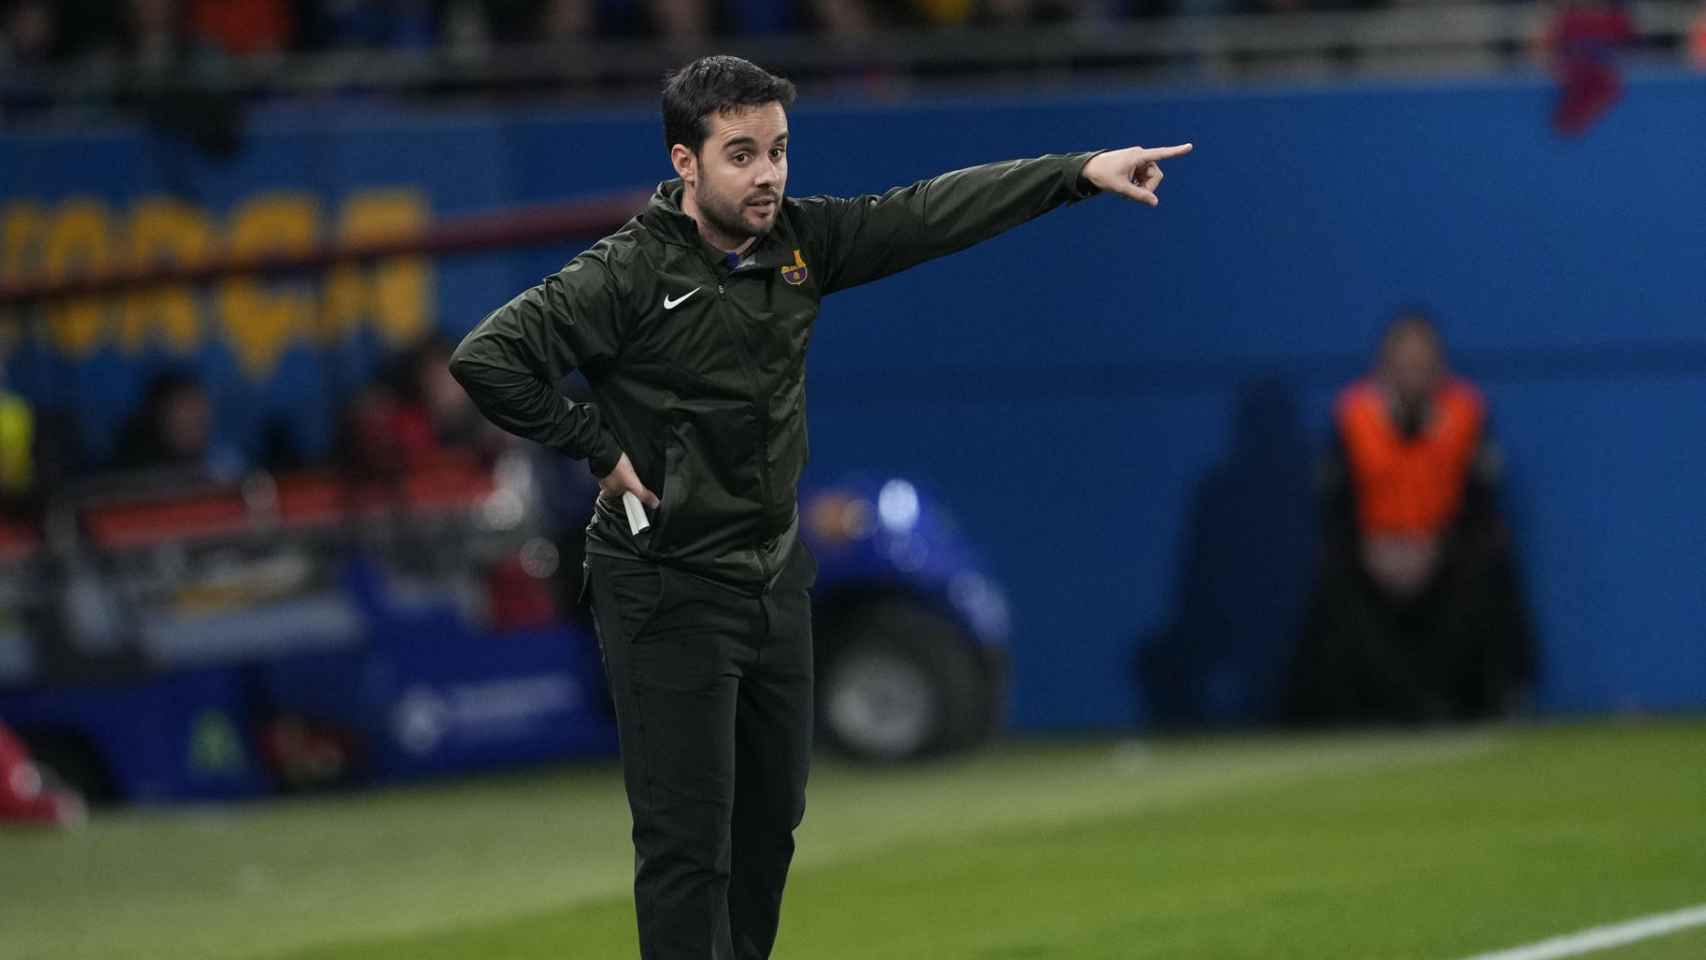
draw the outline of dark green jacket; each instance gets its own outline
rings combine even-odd
[[[807,459],[804,358],[822,297],[971,246],[1091,192],[1079,178],[1090,153],[996,163],[955,171],[877,196],[785,198],[774,228],[734,264],[706,243],[680,205],[681,181],[664,182],[644,212],[551,276],[486,317],[455,350],[450,369],[487,417],[512,432],[588,462],[603,477],[625,451],[643,483],[661,498],[649,530],[632,536],[620,503],[600,501],[588,532],[588,551],[672,564],[727,583],[759,591],[776,575],[797,534],[796,484]],[[557,390],[562,378],[578,367],[592,388],[593,402],[573,403]]]

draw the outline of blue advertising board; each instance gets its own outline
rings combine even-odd
[[[831,300],[814,335],[810,412],[817,477],[880,465],[941,490],[1010,590],[1014,630],[1012,722],[1025,730],[1112,728],[1150,716],[1130,669],[1138,648],[1179,616],[1188,563],[1206,564],[1220,604],[1237,607],[1202,681],[1229,720],[1267,713],[1308,589],[1314,539],[1310,482],[1335,390],[1362,370],[1381,324],[1401,305],[1426,304],[1441,324],[1461,370],[1484,388],[1507,463],[1506,500],[1543,649],[1538,705],[1550,712],[1706,707],[1706,659],[1697,655],[1706,609],[1706,506],[1697,489],[1706,471],[1706,345],[1698,333],[1706,288],[1706,179],[1698,176],[1698,144],[1706,141],[1706,75],[1658,72],[1632,77],[1625,99],[1581,139],[1559,140],[1546,123],[1553,91],[1541,77],[1225,90],[1169,89],[931,99],[909,103],[803,102],[791,113],[793,193],[873,191],[981,160],[1111,145],[1196,141],[1198,152],[1172,166],[1159,210],[1098,200],[1056,213],[982,248]],[[0,139],[0,276],[68,274],[82,264],[293,245],[482,209],[648,186],[668,175],[652,109],[423,112],[364,106],[262,111],[240,156],[221,164],[138,130]],[[261,423],[282,416],[312,454],[330,445],[332,408],[383,348],[436,328],[452,336],[576,252],[569,247],[429,262],[388,261],[329,280],[325,290],[231,280],[205,296],[57,305],[37,338],[12,345],[11,383],[45,403],[75,404],[99,453],[151,369],[172,361],[193,362],[216,387],[225,437],[254,451]]]

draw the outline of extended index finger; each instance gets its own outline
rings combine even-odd
[[[1192,142],[1179,145],[1144,149],[1139,155],[1139,162],[1151,162],[1181,156],[1189,153],[1195,148]]]

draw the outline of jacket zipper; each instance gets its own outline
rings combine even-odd
[[[759,478],[761,502],[767,511],[769,504],[770,492],[768,438],[769,430],[768,408],[758,410],[758,419],[760,430],[760,449]],[[738,326],[736,332],[738,345],[745,363],[756,407],[761,399],[768,405],[768,397],[759,398],[759,379],[755,362],[747,343],[747,332],[743,326]],[[754,557],[766,583],[766,591],[768,591],[771,572],[760,549],[754,548]],[[724,299],[726,278],[718,282],[717,289],[719,300]]]

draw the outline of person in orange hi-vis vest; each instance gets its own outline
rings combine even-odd
[[[1326,474],[1326,528],[1321,573],[1294,676],[1295,708],[1301,719],[1346,722],[1412,722],[1480,718],[1508,712],[1521,702],[1532,676],[1533,659],[1507,535],[1496,506],[1497,457],[1487,439],[1485,402],[1475,386],[1449,372],[1439,331],[1423,313],[1406,311],[1386,329],[1372,374],[1344,388],[1334,408],[1332,456]]]

